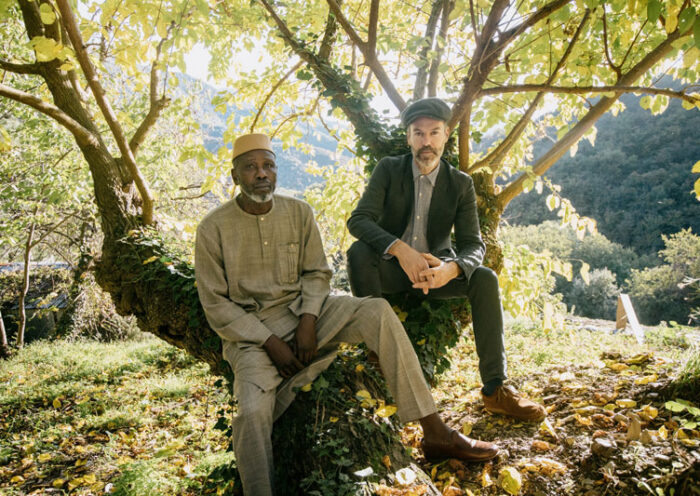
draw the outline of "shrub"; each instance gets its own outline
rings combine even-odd
[[[564,300],[570,308],[574,309],[575,314],[591,318],[598,318],[610,320],[614,320],[616,311],[616,303],[620,290],[616,283],[614,274],[606,268],[604,269],[595,269],[590,273],[589,280],[589,285],[585,283],[580,276],[577,276],[569,287],[569,291],[564,294]]]

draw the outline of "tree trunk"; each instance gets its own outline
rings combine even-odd
[[[2,311],[0,309],[0,359],[8,358],[10,354],[10,350],[5,327],[2,315]]]
[[[26,316],[25,301],[29,286],[29,274],[31,258],[31,254],[33,238],[36,225],[33,222],[30,226],[25,247],[23,276],[22,287],[20,292],[18,304],[19,306],[19,320],[16,339],[16,348],[21,349],[24,345],[24,339],[27,319]]]

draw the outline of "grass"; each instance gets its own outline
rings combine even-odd
[[[209,373],[208,368],[185,353],[153,337],[140,340],[105,344],[91,342],[38,342],[28,346],[8,361],[0,362],[0,466],[0,493],[10,495],[41,494],[48,488],[59,489],[71,494],[104,494],[106,490],[122,495],[199,494],[205,477],[214,460],[232,456],[225,451],[228,442],[219,431],[213,429],[219,408],[228,401],[224,388],[214,386],[216,378]]]
[[[90,342],[40,342],[30,345],[8,361],[0,362],[0,494],[11,496],[45,493],[52,490],[65,494],[85,495],[116,494],[124,496],[191,495],[206,493],[205,480],[212,469],[233,458],[226,448],[229,442],[220,431],[213,429],[218,410],[229,401],[223,387],[216,386],[207,366],[152,336],[140,340],[105,344]],[[640,353],[652,353],[685,378],[700,377],[700,357],[685,336],[686,329],[664,327],[651,331],[647,343],[640,346],[632,337],[585,330],[560,321],[556,331],[545,332],[540,325],[524,320],[509,321],[506,336],[510,379],[523,390],[537,396],[536,382],[543,382],[552,370],[566,371],[573,367],[590,365],[593,372],[601,363],[601,354],[618,352],[628,357]],[[443,411],[468,409],[478,396],[480,383],[473,341],[468,333],[451,352],[452,369],[441,376],[434,394]]]

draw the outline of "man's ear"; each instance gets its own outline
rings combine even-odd
[[[234,166],[231,170],[231,176],[234,183],[234,184],[238,185],[239,184],[239,180]]]
[[[445,128],[447,136],[449,137],[450,133],[451,135],[452,129],[448,126],[446,125]]]

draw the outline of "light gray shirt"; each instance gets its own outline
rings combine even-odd
[[[422,174],[414,161],[412,164],[412,172],[414,184],[414,203],[411,218],[405,230],[400,239],[419,252],[428,254],[429,250],[427,239],[427,224],[430,205],[435,184],[441,166],[441,162],[428,174]],[[388,253],[388,251],[395,241],[385,250],[385,256],[391,257]]]

